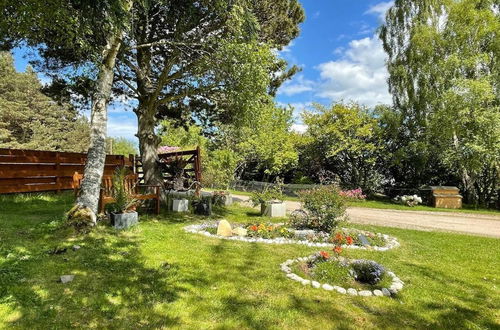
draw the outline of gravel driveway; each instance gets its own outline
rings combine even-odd
[[[355,223],[364,224],[430,231],[447,231],[500,238],[500,216],[494,215],[466,213],[413,211],[407,211],[364,208],[352,207],[347,210],[351,222]],[[287,207],[287,211],[291,212],[296,209],[300,208],[300,203],[293,201],[286,201]],[[233,195],[236,201],[245,203],[249,200],[249,196]]]

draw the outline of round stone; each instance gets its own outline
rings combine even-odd
[[[323,284],[322,287],[323,289],[328,291],[332,291],[334,290],[333,286],[332,286],[328,284]]]
[[[367,290],[362,290],[364,291],[359,291],[359,296],[363,296],[367,297],[372,296],[372,292]]]
[[[383,292],[380,290],[374,290],[373,293],[374,296],[383,296]]]
[[[357,290],[353,288],[349,288],[348,290],[347,288],[347,294],[354,296],[357,296],[358,294]]]
[[[312,281],[311,284],[314,288],[320,288],[321,286],[321,284],[320,283],[316,281]]]
[[[388,297],[392,295],[391,294],[390,291],[386,288],[382,288],[382,290],[381,290],[384,296]]]
[[[346,294],[347,292],[347,290],[343,288],[338,286],[334,286],[334,289],[338,292],[342,294]]]
[[[309,280],[303,280],[302,279],[301,284],[305,286],[310,284],[312,282]]]

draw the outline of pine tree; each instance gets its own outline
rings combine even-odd
[[[0,147],[7,148],[59,151],[83,152],[87,150],[90,132],[87,120],[79,115],[69,104],[59,104],[41,92],[41,84],[36,74],[29,66],[25,73],[16,72],[11,54],[3,51],[0,55]]]

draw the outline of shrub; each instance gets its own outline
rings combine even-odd
[[[137,206],[138,201],[132,198],[130,192],[127,187],[125,181],[126,177],[128,174],[128,169],[124,167],[117,167],[113,175],[112,182],[113,180],[112,196],[115,201],[111,205],[113,212],[119,213],[123,213],[131,210],[135,210]]]
[[[398,196],[393,199],[395,201],[394,202],[412,207],[422,203],[422,198],[416,195],[405,195],[403,196]]]
[[[271,201],[278,201],[283,202],[283,180],[277,178],[276,183],[265,187],[262,192],[256,192],[252,193],[251,200],[254,206],[255,206]]]
[[[307,220],[305,224],[300,224],[293,219],[290,219],[291,226],[298,225],[303,228],[307,228],[312,229],[329,232],[336,228],[341,221],[345,220],[345,214],[346,208],[344,198],[339,193],[339,189],[335,186],[321,186],[314,189],[301,191],[298,194],[308,215]],[[302,218],[300,222],[304,222]]]
[[[385,271],[384,267],[374,261],[368,260],[358,260],[351,263],[351,268],[353,272],[353,275],[358,282],[374,285],[378,283],[382,280],[385,275],[386,271]]]

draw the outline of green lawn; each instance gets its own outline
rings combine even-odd
[[[316,249],[293,245],[270,245],[220,240],[183,232],[183,226],[203,219],[196,216],[163,214],[157,217],[142,216],[140,225],[130,230],[119,232],[101,225],[89,235],[79,236],[61,224],[62,215],[72,202],[71,195],[51,196],[30,197],[0,197],[0,328],[65,329],[70,327],[87,328],[152,328],[231,329],[235,328],[286,329],[447,328],[491,329],[500,327],[500,240],[455,234],[361,226],[357,227],[386,233],[398,237],[402,247],[386,252],[346,251],[348,257],[373,259],[395,272],[407,284],[397,298],[368,298],[344,296],[337,293],[305,287],[286,278],[278,267],[286,259],[312,254]],[[261,221],[253,209],[232,207],[222,215],[230,221]],[[58,255],[46,254],[55,247],[70,247],[74,244],[82,245],[80,250]],[[76,274],[75,281],[66,284],[57,283],[57,279],[64,274]]]

